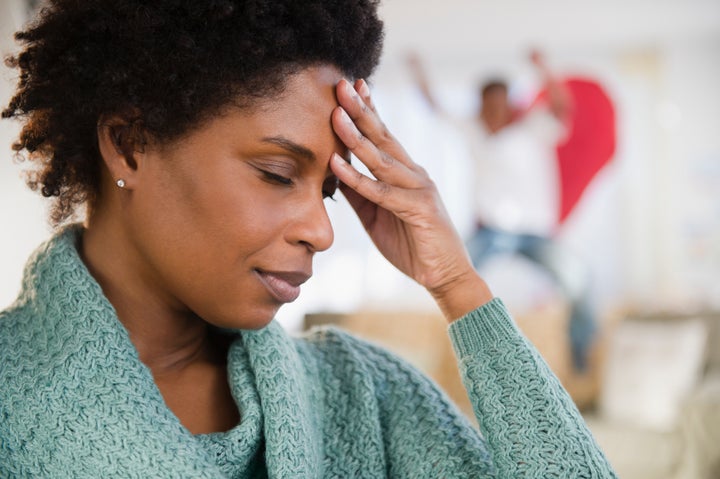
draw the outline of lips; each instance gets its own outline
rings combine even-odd
[[[295,301],[298,297],[300,293],[300,285],[307,281],[312,275],[301,271],[286,272],[268,271],[257,269],[255,271],[261,281],[271,295],[280,303],[289,303]]]

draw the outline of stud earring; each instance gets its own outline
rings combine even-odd
[[[116,181],[116,185],[120,188],[124,188],[125,186],[125,181],[123,179],[119,179]]]

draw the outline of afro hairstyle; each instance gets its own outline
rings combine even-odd
[[[332,64],[350,79],[369,77],[380,59],[384,28],[377,15],[378,0],[49,0],[32,23],[14,36],[23,47],[19,53],[6,59],[7,65],[20,71],[16,92],[1,117],[21,119],[23,128],[13,148],[20,159],[27,159],[35,165],[28,177],[29,186],[46,197],[56,197],[49,217],[56,226],[71,217],[79,204],[91,204],[99,195],[101,164],[97,138],[98,121],[105,116],[118,115],[155,141],[164,142],[183,135],[229,105],[246,106],[281,92],[290,74],[316,64]]]

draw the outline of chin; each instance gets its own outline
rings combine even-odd
[[[264,306],[255,308],[251,310],[244,308],[240,311],[226,313],[214,320],[208,322],[218,327],[232,329],[257,330],[261,329],[266,326],[273,320],[279,309],[278,305],[269,306],[264,304]]]
[[[253,321],[243,321],[243,325],[239,328],[242,329],[257,330],[261,329],[265,327],[274,319],[275,315],[264,318],[260,318]]]

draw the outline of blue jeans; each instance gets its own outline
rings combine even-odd
[[[480,225],[467,242],[467,247],[476,270],[487,260],[497,254],[520,254],[533,262],[548,272],[566,297],[570,306],[569,337],[574,366],[579,371],[584,371],[587,366],[588,354],[596,332],[596,327],[588,294],[588,276],[587,269],[583,263],[566,251],[561,248],[549,238],[528,234],[519,234],[507,232]]]

